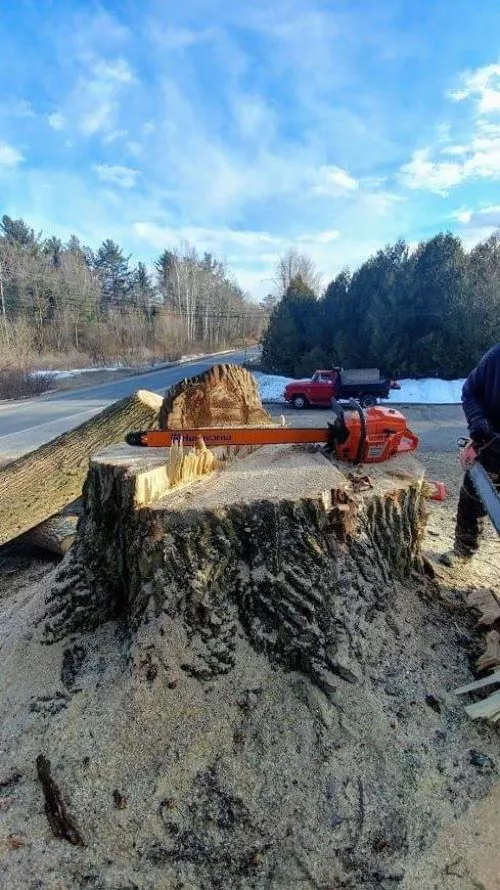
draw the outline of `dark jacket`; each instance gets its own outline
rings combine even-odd
[[[468,425],[471,431],[487,422],[493,431],[500,434],[500,343],[486,353],[477,366],[469,375],[465,382],[462,392],[462,402]]]

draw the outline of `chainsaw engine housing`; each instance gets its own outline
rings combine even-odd
[[[355,402],[350,402],[345,406],[331,404],[336,416],[335,426],[339,431],[343,423],[348,436],[342,435],[335,437],[334,446],[335,455],[339,460],[357,463],[376,463],[385,461],[396,454],[414,451],[418,445],[418,437],[408,429],[405,417],[395,409],[379,406],[370,407],[364,410]]]

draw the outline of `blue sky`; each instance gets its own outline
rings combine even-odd
[[[496,0],[419,0],[349,0],[251,0],[152,0],[93,3],[89,0],[0,0],[0,213],[23,217],[38,230],[65,238],[72,232],[92,246],[111,236],[136,257],[150,262],[161,250],[187,240],[226,259],[241,284],[257,299],[268,291],[276,257],[292,244],[312,254],[327,281],[344,265],[354,266],[379,247],[401,235],[412,243],[446,228],[458,232],[469,247],[500,224],[500,3]]]

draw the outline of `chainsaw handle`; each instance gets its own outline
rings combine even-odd
[[[477,459],[478,454],[476,445],[472,439],[461,438],[458,440],[458,444],[460,451],[460,463],[462,468],[466,473],[468,469]]]

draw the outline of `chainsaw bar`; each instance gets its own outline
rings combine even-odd
[[[206,445],[217,446],[248,445],[300,444],[309,443],[327,443],[332,440],[333,432],[331,427],[313,428],[262,427],[256,428],[243,427],[219,428],[204,428],[177,430],[157,430],[129,433],[126,437],[127,443],[132,446],[155,447],[169,447],[182,441],[184,445],[195,445],[201,438]]]
[[[500,496],[487,473],[485,469],[475,460],[467,469],[473,486],[477,495],[484,507],[497,533],[500,535]]]

